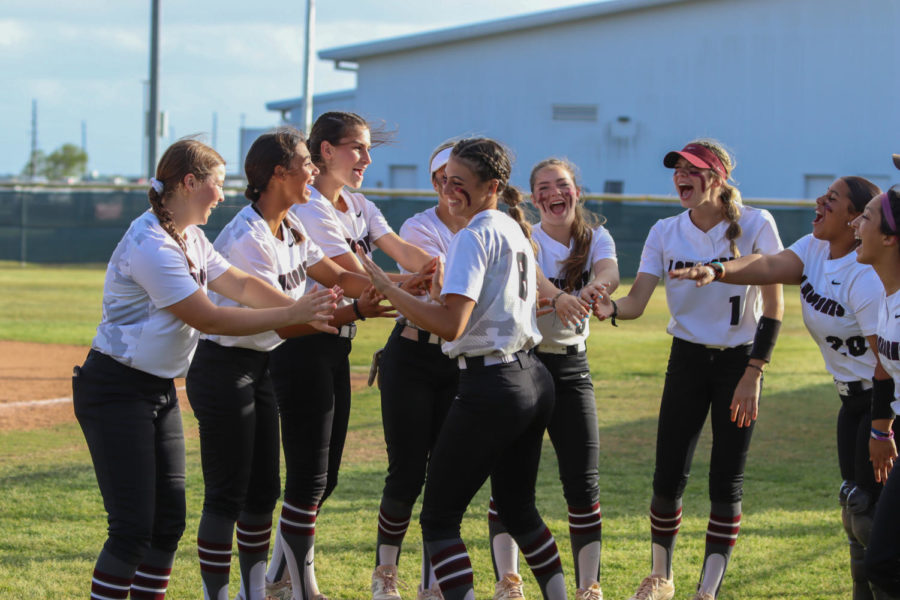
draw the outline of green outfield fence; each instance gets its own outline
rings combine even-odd
[[[0,260],[36,263],[105,263],[130,222],[149,206],[146,185],[105,186],[91,185],[38,185],[0,184]],[[606,217],[606,225],[616,242],[622,276],[633,276],[638,266],[642,246],[650,227],[656,220],[676,214],[681,210],[677,198],[656,196],[612,195],[587,195],[588,208]],[[769,209],[775,217],[783,242],[787,246],[811,230],[813,201],[807,200],[744,199],[746,204]],[[433,205],[436,197],[433,191],[373,189],[361,191],[378,205],[393,228],[397,231],[406,218]],[[247,201],[238,188],[227,188],[225,202],[214,211],[204,230],[211,241]],[[375,253],[382,267],[395,268],[383,253]]]

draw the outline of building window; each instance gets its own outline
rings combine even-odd
[[[416,165],[390,165],[389,172],[389,187],[392,189],[416,189],[417,183],[416,181],[417,169]]]
[[[808,174],[804,176],[804,198],[811,199],[815,199],[822,195],[836,178],[834,175],[812,174]]]
[[[554,104],[552,107],[552,119],[558,121],[584,121],[595,122],[598,118],[598,109],[597,105],[582,105]]]
[[[606,180],[604,183],[603,193],[608,194],[624,194],[624,181],[620,180]]]

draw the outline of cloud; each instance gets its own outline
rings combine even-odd
[[[27,43],[29,35],[28,29],[24,23],[20,21],[9,19],[0,19],[0,48],[7,50],[21,46]]]

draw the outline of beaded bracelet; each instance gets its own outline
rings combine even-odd
[[[706,264],[712,269],[714,273],[713,280],[716,281],[720,280],[724,277],[725,273],[725,266],[719,261],[712,261]]]
[[[616,327],[618,327],[616,320],[618,316],[618,308],[617,304],[614,300],[610,299],[610,301],[613,307],[613,312],[610,318],[611,324]]]
[[[890,441],[894,439],[894,433],[892,429],[887,432],[883,432],[873,427],[872,426],[870,435],[872,439],[883,441]]]

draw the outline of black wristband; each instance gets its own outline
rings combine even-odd
[[[770,362],[772,354],[781,326],[781,321],[764,316],[759,320],[754,337],[753,343],[749,358],[759,359],[767,363]]]
[[[358,303],[358,299],[354,299],[352,303],[352,307],[354,312],[359,320],[364,321],[366,320],[366,316],[365,318],[360,311]]]
[[[611,304],[612,302],[613,308],[613,312],[610,318],[611,324],[616,327],[618,327],[617,322],[616,324],[616,319],[618,316],[618,308],[617,304],[614,300],[610,299]]]
[[[873,379],[873,385],[871,403],[871,419],[893,419],[894,415],[891,404],[894,399],[894,382],[892,378],[883,380]]]

